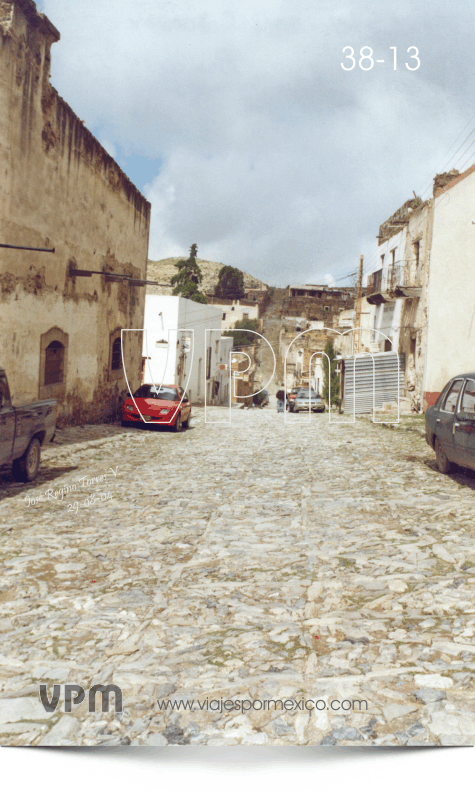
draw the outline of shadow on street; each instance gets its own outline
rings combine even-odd
[[[40,470],[35,480],[28,483],[17,482],[13,477],[11,470],[6,469],[0,472],[0,501],[12,497],[19,495],[25,495],[43,485],[47,485],[50,482],[72,471],[78,470],[77,466],[48,467],[44,466]]]

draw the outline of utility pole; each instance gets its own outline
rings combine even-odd
[[[353,354],[355,355],[360,352],[361,340],[361,332],[360,325],[361,327],[362,291],[363,263],[363,254],[360,258],[358,276],[356,301],[355,304],[355,329],[353,335]]]

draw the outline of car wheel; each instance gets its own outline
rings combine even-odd
[[[28,482],[34,480],[39,470],[41,453],[41,446],[39,440],[33,437],[26,451],[22,457],[14,461],[12,467],[12,471],[15,478],[19,481]]]
[[[435,442],[435,448],[437,465],[440,472],[444,474],[448,474],[452,468],[452,464],[448,459],[442,447],[440,440],[437,438]]]
[[[191,418],[191,410],[187,420],[182,423],[183,428],[188,429],[189,429],[190,425],[189,423]]]
[[[173,426],[173,431],[179,433],[177,432],[181,432],[183,425],[181,417],[181,414],[178,414],[175,422]]]

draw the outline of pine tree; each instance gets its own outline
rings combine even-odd
[[[218,276],[218,281],[215,292],[215,296],[232,300],[238,300],[244,297],[245,293],[244,278],[243,273],[237,268],[225,264],[220,270]]]
[[[206,304],[208,302],[204,294],[198,288],[202,281],[202,274],[201,269],[196,261],[197,245],[193,244],[190,248],[190,257],[186,260],[181,260],[174,266],[179,270],[176,274],[172,276],[170,284],[174,286],[173,295],[180,295],[195,302]]]

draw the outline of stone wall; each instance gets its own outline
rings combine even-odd
[[[354,299],[344,299],[343,295],[339,296],[335,296],[330,293],[322,293],[322,298],[294,297],[288,298],[285,304],[285,315],[292,316],[305,317],[311,321],[319,320],[324,321],[326,327],[334,327],[334,319],[337,319],[341,310],[352,308],[354,307]]]
[[[151,206],[49,83],[50,46],[59,39],[59,33],[31,0],[4,0],[0,4],[0,152],[0,216],[2,220],[1,243],[39,248],[54,248],[54,253],[0,248],[0,324],[1,364],[7,371],[14,399],[17,403],[52,395],[60,401],[62,423],[100,420],[113,413],[126,386],[122,369],[112,368],[111,348],[121,329],[143,327],[145,288],[106,280],[105,275],[70,276],[70,267],[145,278]],[[66,346],[63,383],[44,385],[44,343],[57,335],[57,341]],[[140,383],[142,334],[128,334],[124,352],[127,374],[132,388]]]

